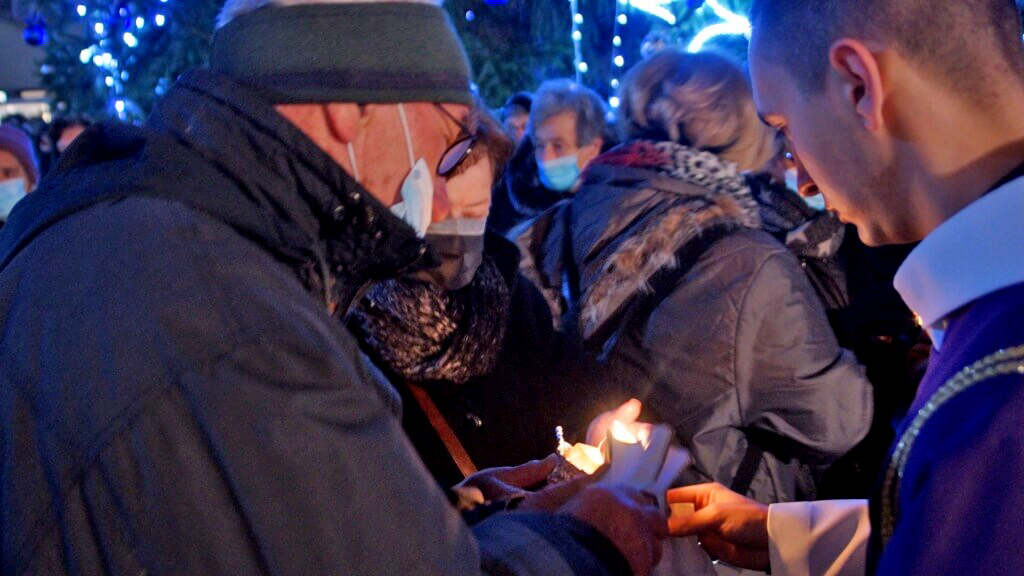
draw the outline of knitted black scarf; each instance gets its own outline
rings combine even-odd
[[[374,285],[351,314],[349,326],[374,357],[398,375],[414,382],[441,381],[463,384],[475,377],[487,374],[494,368],[503,343],[511,300],[510,288],[492,258],[485,257],[472,282],[464,288],[454,291],[445,291],[430,283],[408,278],[393,279]]]

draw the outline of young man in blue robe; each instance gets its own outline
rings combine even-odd
[[[692,486],[670,492],[669,501],[694,503],[695,514],[670,520],[673,535],[699,535],[706,550],[728,562],[781,574],[1011,574],[1024,568],[1024,449],[1024,194],[1024,59],[1019,12],[1013,0],[754,0],[750,63],[761,117],[787,135],[799,159],[801,194],[823,193],[829,208],[858,227],[862,240],[871,245],[921,242],[898,271],[895,286],[932,336],[934,348],[930,366],[906,421],[901,425],[887,466],[871,501],[802,502],[763,507],[715,485]]]

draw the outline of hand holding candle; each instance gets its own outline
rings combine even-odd
[[[588,430],[588,444],[569,445],[562,437],[560,428],[555,432],[558,439],[558,451],[564,460],[583,473],[592,474],[609,459],[611,465],[598,482],[603,485],[623,485],[652,494],[659,502],[662,509],[666,509],[664,495],[666,490],[690,462],[689,454],[683,449],[671,445],[673,434],[671,427],[637,422],[642,406],[638,400],[632,399],[614,410],[607,412],[595,418]],[[556,478],[548,477],[552,482],[574,477],[571,473],[567,474],[556,468]],[[597,443],[604,444],[604,451],[598,448]]]

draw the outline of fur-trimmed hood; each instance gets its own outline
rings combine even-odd
[[[523,271],[543,289],[556,318],[563,317],[570,296],[563,289],[567,279],[578,274],[580,306],[578,312],[580,335],[588,343],[600,339],[617,325],[617,320],[635,297],[650,290],[652,278],[660,272],[688,265],[708,246],[723,235],[742,228],[761,228],[759,206],[738,166],[707,152],[702,152],[674,143],[639,140],[623,144],[601,156],[588,168],[582,189],[573,200],[562,203],[533,223],[530,230],[518,237],[526,258]],[[564,245],[567,225],[572,231],[571,245]]]

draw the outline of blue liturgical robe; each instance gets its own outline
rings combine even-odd
[[[907,419],[900,428],[887,470],[871,503],[870,528],[864,501],[800,502],[771,505],[768,520],[772,574],[777,576],[827,574],[862,576],[866,570],[887,576],[932,575],[993,575],[1024,574],[1024,224],[1024,165],[995,188],[939,226],[911,253],[895,278],[897,289],[931,334],[935,345],[929,367]],[[865,550],[870,533],[871,555]]]
[[[872,503],[875,534],[884,546],[878,566],[878,574],[1024,574],[1024,225],[1024,176],[1004,184],[963,210],[929,236],[902,267],[895,283],[912,309],[917,311],[937,342],[928,369],[908,418],[896,436],[906,452],[900,467],[900,445],[894,447],[895,462],[891,462],[890,481]],[[889,521],[891,538],[884,532]]]

